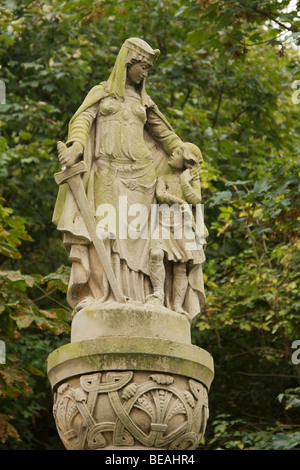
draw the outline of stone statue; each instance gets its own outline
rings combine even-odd
[[[191,343],[191,321],[201,310],[205,301],[202,272],[207,232],[202,215],[200,174],[202,154],[196,145],[181,140],[146,92],[145,80],[159,53],[141,39],[131,37],[122,45],[110,77],[90,91],[70,122],[67,142],[58,142],[58,155],[63,170],[55,174],[55,180],[60,185],[53,220],[62,233],[72,264],[67,299],[74,310],[70,342],[53,351],[48,358],[48,375],[53,391],[53,412],[59,436],[67,450],[105,450],[148,449],[191,450],[197,448],[204,434],[208,417],[208,393],[214,374],[212,357],[208,352]]]
[[[200,150],[194,144],[188,144],[190,153],[184,151],[184,147],[180,147],[173,152],[168,161],[169,165],[173,170],[172,174],[157,176],[156,195],[159,204],[167,204],[173,207],[173,223],[170,232],[170,236],[153,243],[150,258],[150,277],[154,291],[153,295],[163,299],[167,298],[166,304],[170,309],[188,316],[200,310],[195,292],[198,292],[200,300],[203,293],[202,265],[205,260],[203,245],[201,245],[201,232],[203,243],[208,233],[203,223],[202,229],[196,226],[193,210],[201,202],[200,171],[200,164],[203,160]],[[188,228],[195,237],[193,245],[195,249],[189,249],[191,242],[185,235]],[[169,264],[169,281],[166,290],[165,270],[166,259]],[[163,212],[161,224],[166,223],[168,229],[170,224],[169,216],[165,221]],[[181,230],[176,239],[176,226]],[[188,313],[183,309],[185,303]]]
[[[171,178],[173,156],[180,153],[183,164],[176,171],[181,182],[180,204],[199,204],[201,200],[199,175],[202,158],[200,150],[193,144],[184,143],[175,132],[147,93],[145,83],[149,70],[154,64],[159,53],[141,39],[133,38],[124,41],[109,79],[92,89],[70,121],[67,143],[58,143],[59,160],[65,168],[69,168],[81,160],[85,161],[86,171],[82,180],[91,212],[100,230],[104,218],[100,208],[114,207],[110,217],[121,223],[106,219],[110,227],[102,227],[103,234],[102,241],[107,254],[107,264],[111,266],[119,292],[125,301],[142,304],[156,300],[172,310],[187,314],[191,320],[199,312],[204,304],[204,292],[201,266],[205,258],[202,244],[196,251],[184,250],[184,240],[176,240],[176,248],[172,232],[168,242],[157,243],[157,239],[152,240],[150,215],[154,214],[152,208],[160,202],[165,202],[161,188],[163,182]],[[67,184],[61,184],[54,212],[53,221],[64,234],[64,242],[72,262],[72,267],[67,300],[76,312],[86,306],[94,303],[116,301],[116,296],[112,290],[105,267],[99,260],[93,243],[74,195]],[[128,223],[127,217],[136,205],[143,205],[145,215],[135,236],[125,233]],[[193,175],[185,168],[189,160],[193,162]],[[174,196],[167,203],[176,203]],[[168,269],[173,262],[175,269]]]

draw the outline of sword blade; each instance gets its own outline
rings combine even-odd
[[[112,290],[117,302],[122,303],[126,302],[125,297],[121,294],[119,286],[116,279],[106,250],[102,239],[97,236],[96,229],[96,223],[94,218],[92,215],[85,191],[82,179],[79,173],[74,175],[66,180],[73,194],[87,229],[102,265]]]

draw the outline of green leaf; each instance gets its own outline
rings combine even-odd
[[[218,192],[211,197],[210,202],[210,206],[212,206],[222,204],[227,201],[230,201],[232,197],[232,192],[228,190],[226,191],[224,191]]]

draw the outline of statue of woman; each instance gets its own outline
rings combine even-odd
[[[146,92],[145,83],[148,72],[155,62],[160,51],[152,49],[143,39],[131,38],[125,41],[120,50],[109,79],[92,88],[70,122],[67,142],[58,144],[59,160],[63,166],[70,167],[81,159],[85,162],[88,170],[83,180],[91,211],[99,222],[99,209],[111,204],[115,209],[116,221],[122,221],[122,230],[118,227],[103,240],[120,289],[129,302],[143,304],[153,292],[149,267],[151,252],[150,224],[144,219],[144,226],[139,227],[141,237],[124,236],[123,229],[127,227],[127,218],[131,208],[137,203],[142,204],[150,215],[152,204],[156,204],[156,194],[155,190],[158,176],[169,172],[168,157],[177,150],[188,151],[188,147],[174,131]],[[77,311],[90,303],[116,301],[74,198],[67,184],[63,184],[59,190],[53,217],[53,221],[64,235],[64,243],[72,262],[72,266],[67,297],[69,304]]]

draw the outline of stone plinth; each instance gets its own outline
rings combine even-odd
[[[52,352],[48,359],[48,375],[54,394],[54,415],[59,435],[66,448],[71,450],[114,449],[156,449],[191,450],[196,448],[204,434],[208,415],[208,392],[214,375],[212,358],[207,351],[190,344],[189,323],[184,316],[167,310],[145,305],[141,308],[130,305],[122,306],[117,304],[113,306],[93,305],[77,313],[72,324],[72,342]]]
[[[151,304],[129,304],[110,303],[106,304],[94,304],[84,308],[76,314],[72,322],[71,338],[71,342],[110,336],[145,337],[158,338],[190,344],[191,342],[190,324],[188,320],[184,315],[178,314],[162,306],[158,306]]]

